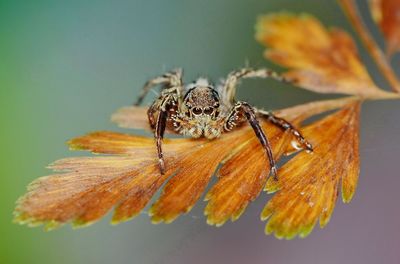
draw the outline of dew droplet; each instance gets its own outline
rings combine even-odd
[[[291,144],[293,148],[297,150],[301,150],[302,148],[298,143],[298,142],[294,140],[290,142],[292,143]]]

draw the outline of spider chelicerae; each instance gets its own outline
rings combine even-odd
[[[264,118],[284,130],[289,130],[307,151],[313,151],[312,146],[295,127],[285,120],[276,116],[269,112],[258,109],[243,101],[235,101],[236,86],[240,80],[246,78],[271,78],[283,82],[291,81],[269,69],[260,69],[244,68],[232,72],[215,88],[207,79],[201,78],[185,86],[182,80],[182,69],[173,70],[148,81],[145,85],[135,104],[139,106],[151,88],[156,85],[162,85],[160,96],[152,103],[147,112],[150,125],[154,132],[159,160],[160,172],[164,175],[165,169],[162,146],[162,141],[166,127],[171,125],[177,133],[195,138],[204,137],[210,139],[218,138],[222,133],[230,131],[239,125],[247,121],[251,125],[269,160],[271,173],[276,179],[277,175],[276,165],[268,139],[259,123],[258,118]]]

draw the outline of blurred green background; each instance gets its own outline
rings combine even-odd
[[[265,13],[284,10],[312,13],[329,26],[338,26],[353,32],[337,4],[334,0],[195,0],[69,1],[2,1],[0,3],[0,97],[1,115],[0,144],[1,150],[0,165],[0,263],[214,263],[387,263],[400,263],[398,248],[399,226],[400,221],[397,190],[400,179],[396,162],[399,158],[399,102],[368,102],[363,109],[361,149],[362,157],[362,169],[359,188],[353,203],[344,206],[339,203],[328,227],[323,230],[316,228],[309,238],[303,240],[281,241],[263,234],[264,223],[259,220],[259,214],[267,199],[265,193],[250,206],[239,221],[217,228],[207,226],[202,215],[203,203],[199,203],[192,212],[169,225],[151,225],[145,213],[130,222],[115,226],[108,225],[109,216],[86,229],[73,230],[68,226],[52,232],[12,224],[12,213],[16,199],[25,192],[26,185],[36,178],[51,173],[44,167],[56,159],[86,153],[71,153],[64,144],[70,138],[97,130],[125,131],[110,123],[109,116],[120,107],[132,103],[143,83],[148,79],[174,67],[184,67],[185,80],[189,81],[201,75],[217,80],[232,70],[248,64],[255,67],[268,66],[280,70],[262,58],[263,49],[254,39],[254,26],[257,16]],[[252,80],[244,82],[237,96],[258,106],[273,109],[327,97],[271,81]],[[380,86],[386,85],[371,64],[370,59],[363,50],[362,55]],[[365,1],[358,1],[369,24]],[[374,35],[380,34],[374,26]]]

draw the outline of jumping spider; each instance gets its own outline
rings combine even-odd
[[[177,133],[193,137],[194,138],[204,137],[210,139],[217,138],[224,132],[230,131],[247,120],[249,122],[267,155],[269,160],[272,175],[276,178],[277,171],[270,144],[256,117],[262,117],[284,130],[289,130],[307,151],[313,151],[312,146],[301,134],[297,129],[284,119],[274,116],[272,113],[256,109],[246,102],[235,100],[236,87],[241,78],[271,78],[283,82],[289,82],[289,80],[268,69],[261,69],[255,70],[251,68],[244,68],[237,71],[232,71],[222,83],[215,88],[207,79],[201,78],[192,83],[185,86],[182,80],[182,69],[177,69],[150,80],[146,83],[135,105],[140,105],[148,92],[153,86],[161,84],[162,88],[160,96],[152,103],[147,112],[150,125],[154,130],[159,161],[160,170],[163,175],[165,171],[165,166],[162,148],[162,141],[165,130],[167,126],[172,126]]]

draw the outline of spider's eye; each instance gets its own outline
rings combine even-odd
[[[211,115],[214,111],[215,110],[211,107],[207,108],[204,109],[204,114],[209,115]]]
[[[199,108],[196,107],[192,109],[193,114],[198,115],[202,114],[202,110],[203,109]]]

